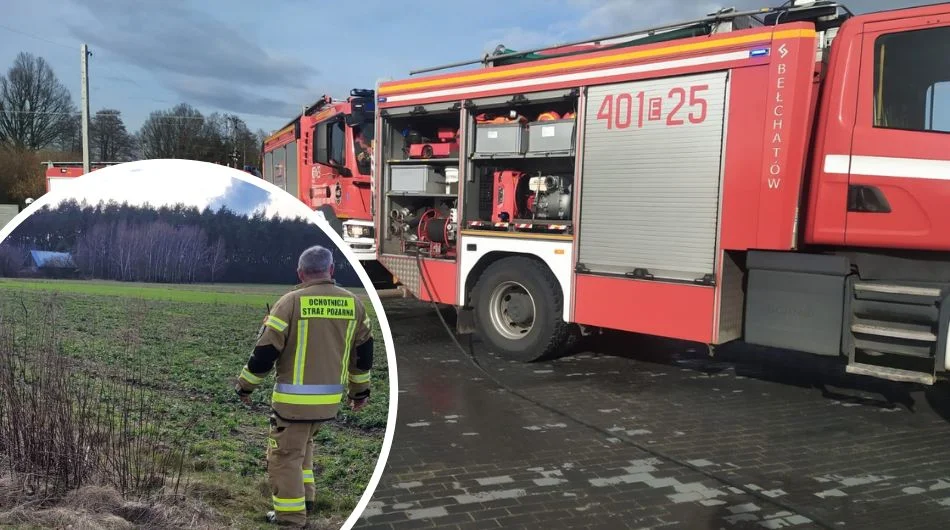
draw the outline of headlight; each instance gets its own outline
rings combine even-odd
[[[354,238],[372,238],[374,234],[374,230],[372,226],[349,224],[344,227],[346,237]]]

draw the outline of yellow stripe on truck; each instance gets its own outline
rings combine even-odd
[[[733,46],[751,44],[775,40],[799,38],[815,38],[816,32],[810,29],[794,29],[724,38],[711,41],[703,41],[680,44],[647,50],[639,50],[619,54],[545,64],[532,65],[508,70],[493,70],[454,77],[401,83],[380,86],[378,91],[380,95],[433,87],[444,87],[488,80],[493,80],[526,75],[548,73],[577,68],[607,65],[640,59],[653,58],[697,51],[704,51]]]

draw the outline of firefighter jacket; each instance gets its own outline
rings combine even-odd
[[[318,421],[335,417],[345,391],[351,399],[361,399],[369,395],[372,348],[371,322],[361,301],[352,293],[335,285],[331,279],[306,282],[280,298],[266,317],[261,327],[254,352],[238,378],[238,391],[248,393],[256,389],[275,366],[275,383],[271,399],[274,412],[287,421]]]

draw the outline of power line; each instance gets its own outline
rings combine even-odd
[[[77,115],[81,113],[78,111],[69,113],[65,112],[55,112],[33,111],[2,110],[0,110],[0,114],[17,114],[40,115]]]
[[[69,45],[59,42],[55,41],[27,32],[10,27],[0,23],[0,28],[32,38],[38,40],[59,46],[70,49],[74,49],[76,45]]]
[[[73,116],[82,114],[78,111],[69,113],[70,112],[54,112],[32,111],[0,110],[0,114],[6,113],[13,114],[40,115],[50,115]],[[158,120],[175,120],[177,121],[190,119],[197,120],[207,120],[209,116],[151,116],[145,120],[151,119]]]
[[[0,24],[0,28],[34,39],[68,49],[73,50],[76,45],[69,45],[14,28],[8,26],[4,24]],[[91,66],[94,68],[98,66],[106,70],[121,79],[142,88],[147,88],[143,84],[119,71],[116,67],[101,62],[102,58],[101,56],[99,61],[95,61]],[[138,99],[161,103],[175,103],[167,100],[139,96],[133,99]],[[108,52],[104,58],[107,61],[120,62],[119,58],[110,56]]]
[[[13,28],[4,24],[0,24],[0,28],[15,33],[31,38],[68,49],[74,50],[75,46],[48,39],[32,33]],[[120,79],[126,81],[144,89],[148,87],[124,74],[115,67],[111,65],[97,61],[92,65],[94,69],[97,65],[113,74]],[[132,99],[172,105],[177,105],[178,103],[173,101],[144,96],[139,96],[121,95],[126,99]],[[11,113],[24,114],[73,115],[70,113],[47,113],[36,111],[14,111],[6,110],[4,112]],[[169,116],[167,117],[156,117],[153,119],[166,120],[173,120],[194,119],[201,120],[207,117],[183,117]],[[113,61],[118,62],[123,60],[114,56],[110,58],[111,52],[107,52],[105,57],[106,61]],[[80,114],[79,111],[74,114]]]

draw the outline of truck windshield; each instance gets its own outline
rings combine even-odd
[[[354,147],[354,155],[359,173],[366,176],[371,175],[375,128],[373,120],[369,120],[353,127]]]

